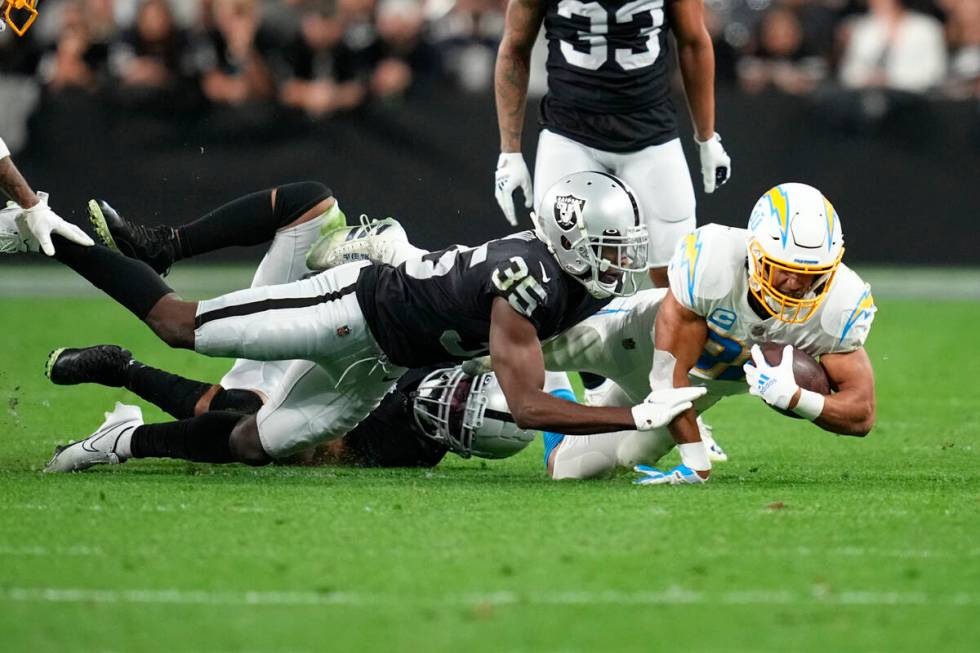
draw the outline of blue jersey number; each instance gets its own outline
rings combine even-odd
[[[709,326],[707,340],[701,356],[698,360],[693,371],[695,375],[710,379],[727,380],[740,380],[745,376],[742,366],[749,357],[750,352],[745,349],[744,344],[734,339],[721,335]]]

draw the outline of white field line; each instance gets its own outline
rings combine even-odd
[[[541,606],[581,606],[716,605],[881,606],[980,607],[980,593],[970,592],[945,593],[853,590],[834,592],[818,587],[809,592],[763,589],[710,592],[671,587],[663,590],[630,592],[618,591],[515,592],[507,591],[463,593],[431,597],[395,593],[280,591],[225,591],[154,589],[0,588],[0,602],[25,603],[135,604],[284,607],[398,607],[407,605],[432,607]]]
[[[835,558],[871,558],[875,559],[888,558],[909,560],[922,559],[957,559],[980,558],[980,548],[965,550],[948,550],[889,548],[849,546],[818,549],[807,547],[766,548],[759,551],[761,556],[771,557],[816,558],[822,559]],[[0,542],[0,557],[45,557],[100,556],[113,555],[100,547],[90,547],[82,545],[62,546],[46,546],[42,544],[7,544]],[[714,557],[736,556],[744,558],[744,552],[717,547],[711,550]]]

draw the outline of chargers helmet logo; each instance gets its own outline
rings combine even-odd
[[[586,200],[578,198],[572,195],[562,195],[556,197],[554,204],[554,217],[557,224],[562,230],[567,231],[575,227],[584,209]]]

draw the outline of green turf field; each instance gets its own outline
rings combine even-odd
[[[832,436],[811,425],[781,417],[747,396],[727,401],[708,414],[732,461],[717,466],[710,484],[697,487],[634,487],[626,474],[610,481],[554,483],[542,471],[540,441],[519,457],[497,463],[449,459],[434,471],[261,468],[139,461],[70,476],[46,476],[38,472],[56,443],[89,434],[115,400],[136,401],[132,395],[116,389],[50,386],[41,373],[47,352],[57,346],[114,342],[131,348],[143,361],[214,380],[228,364],[165,348],[129,314],[45,267],[0,271],[0,320],[6,340],[0,372],[0,651],[635,651],[662,650],[980,651],[980,396],[974,375],[980,366],[980,348],[972,343],[980,321],[980,300],[908,298],[900,277],[883,275],[878,316],[868,346],[878,379],[878,426],[865,440]],[[247,272],[207,275],[233,285]],[[143,409],[148,420],[162,419],[157,409]]]

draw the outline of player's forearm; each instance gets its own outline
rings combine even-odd
[[[10,156],[0,158],[0,189],[4,194],[23,208],[28,208],[37,204],[39,200],[24,177],[19,172]]]
[[[860,437],[866,436],[874,426],[876,415],[874,398],[869,398],[845,391],[825,396],[822,410],[818,418],[813,422],[821,428],[836,434]]]
[[[696,136],[701,141],[705,141],[713,135],[715,128],[715,110],[714,83],[715,67],[713,46],[706,29],[701,37],[678,44],[678,57],[688,106]]]
[[[519,393],[521,400],[509,408],[518,428],[556,432],[568,435],[584,435],[636,429],[636,422],[629,407],[599,407],[587,406],[556,397],[541,390],[531,390]]]
[[[526,107],[528,84],[530,72],[530,52],[523,52],[516,48],[505,38],[500,45],[495,70],[495,94],[501,152],[520,152]]]

